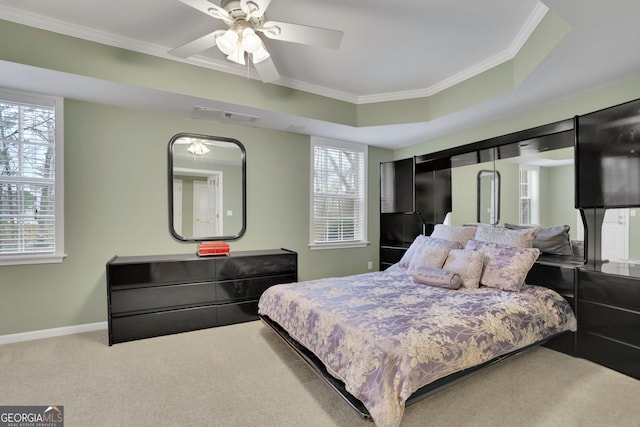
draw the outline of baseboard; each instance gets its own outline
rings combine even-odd
[[[85,332],[107,329],[107,321],[94,323],[78,325],[34,331],[5,335],[0,335],[0,345],[46,338],[68,335]]]

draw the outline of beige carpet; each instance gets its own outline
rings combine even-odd
[[[106,331],[95,332],[0,346],[0,405],[64,405],[66,427],[89,426],[374,426],[361,418],[311,371],[309,367],[270,330],[260,322],[247,323],[108,346]],[[407,408],[402,426],[577,426],[640,426],[640,381],[592,363],[543,348],[538,348],[487,370]]]

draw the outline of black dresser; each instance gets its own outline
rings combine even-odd
[[[107,262],[106,268],[108,308],[109,345],[121,342],[249,321],[258,319],[257,312],[258,301],[262,293],[272,285],[297,281],[297,253],[285,249],[235,252],[225,256],[202,257],[188,254],[176,255],[114,257]]]
[[[639,266],[612,263],[603,265],[602,269],[611,272],[595,271],[584,269],[579,270],[578,321],[578,355],[582,357],[611,368],[640,380],[640,271],[623,271],[627,269],[640,270]]]

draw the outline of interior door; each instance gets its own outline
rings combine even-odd
[[[194,181],[193,186],[193,201],[194,205],[193,214],[193,225],[194,237],[205,236],[211,236],[217,234],[214,228],[214,223],[211,217],[210,201],[209,192],[209,187],[207,181]]]
[[[183,183],[181,179],[173,179],[173,221],[174,229],[178,234],[182,234],[183,217],[182,202],[182,197]]]
[[[207,181],[194,181],[193,190],[194,215],[193,222],[194,237],[203,236],[209,236],[222,234],[222,216],[220,212],[222,208],[220,201],[220,176],[216,174],[208,177]]]
[[[624,260],[628,259],[628,249],[629,245],[628,238],[629,226],[628,222],[629,214],[629,209],[606,209],[602,227],[602,260]]]

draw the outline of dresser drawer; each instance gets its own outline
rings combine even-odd
[[[588,301],[580,301],[579,306],[579,330],[591,332],[640,348],[640,312],[636,312],[629,310],[604,305]]]
[[[114,288],[121,286],[162,284],[166,283],[197,282],[210,281],[215,279],[216,265],[217,258],[199,259],[135,263],[124,263],[111,265],[109,271],[109,279],[111,287]]]
[[[627,345],[586,332],[579,331],[578,346],[578,356],[618,371],[640,380],[640,360],[638,357],[638,349],[631,346]]]
[[[253,299],[257,300],[265,290],[274,285],[284,283],[289,283],[296,280],[296,275],[280,275],[275,276],[247,279],[242,279],[220,282],[216,284],[216,293],[218,302],[223,302],[232,300],[239,301]]]
[[[227,280],[257,276],[280,275],[286,273],[297,274],[297,256],[290,254],[279,254],[257,257],[224,257],[218,259],[216,280]]]
[[[111,314],[116,315],[122,313],[129,313],[139,311],[149,311],[174,307],[178,308],[186,306],[194,306],[214,302],[216,299],[214,283],[196,283],[194,284],[186,284],[146,287],[118,290],[114,290],[111,294]]]
[[[579,298],[605,304],[617,306],[640,312],[640,279],[581,270],[579,278]]]
[[[216,326],[217,322],[217,313],[215,307],[199,307],[128,316],[111,318],[110,332],[110,344],[115,343],[163,335],[171,334],[212,327]]]
[[[258,301],[250,301],[250,302],[222,305],[218,306],[217,321],[220,326],[256,320],[258,319]]]

